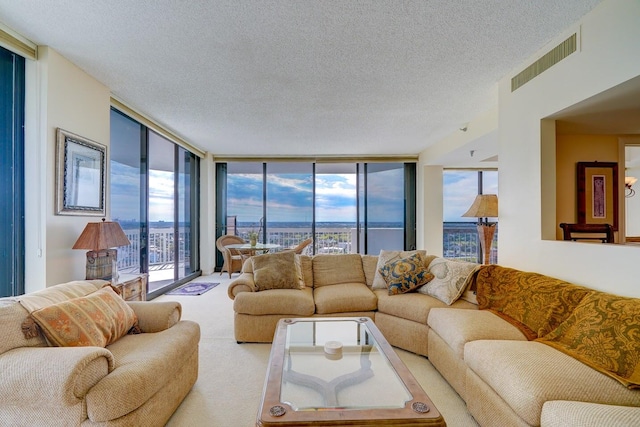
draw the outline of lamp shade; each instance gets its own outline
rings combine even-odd
[[[86,249],[96,251],[122,246],[128,246],[130,242],[121,227],[117,222],[108,222],[103,219],[102,222],[92,223],[88,223],[74,245],[72,249]]]
[[[498,217],[498,200],[497,195],[493,194],[483,194],[481,195],[477,195],[473,203],[469,209],[461,216],[466,217],[474,217],[478,218],[493,217]]]

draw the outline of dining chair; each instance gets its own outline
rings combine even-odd
[[[588,241],[606,243],[614,243],[614,234],[612,224],[586,224],[564,223],[559,224],[563,231],[563,238],[566,242],[567,240],[576,241]]]

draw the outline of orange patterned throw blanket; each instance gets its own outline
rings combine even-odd
[[[476,278],[478,308],[489,310],[520,329],[529,340],[535,340],[553,347],[599,371],[616,379],[629,388],[640,388],[640,299],[620,297],[592,290],[540,274],[521,271],[491,264],[481,269]]]

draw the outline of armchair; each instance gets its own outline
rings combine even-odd
[[[226,247],[227,245],[234,244],[241,244],[246,243],[245,240],[238,236],[232,235],[223,235],[217,239],[216,244],[217,249],[222,253],[224,262],[220,272],[221,276],[224,271],[228,272],[230,279],[232,272],[241,272],[243,263],[246,258],[241,252],[235,249]]]

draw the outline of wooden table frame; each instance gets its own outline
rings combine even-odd
[[[311,426],[369,426],[390,425],[402,427],[417,426],[446,426],[444,419],[416,380],[370,318],[319,318],[296,318],[280,320],[277,326],[271,350],[262,399],[258,412],[256,426],[260,427]],[[283,370],[285,365],[287,326],[298,321],[337,321],[340,320],[358,321],[365,324],[377,342],[380,349],[385,355],[413,398],[407,402],[404,408],[396,408],[349,410],[334,409],[310,411],[295,411],[288,404],[280,402]]]

